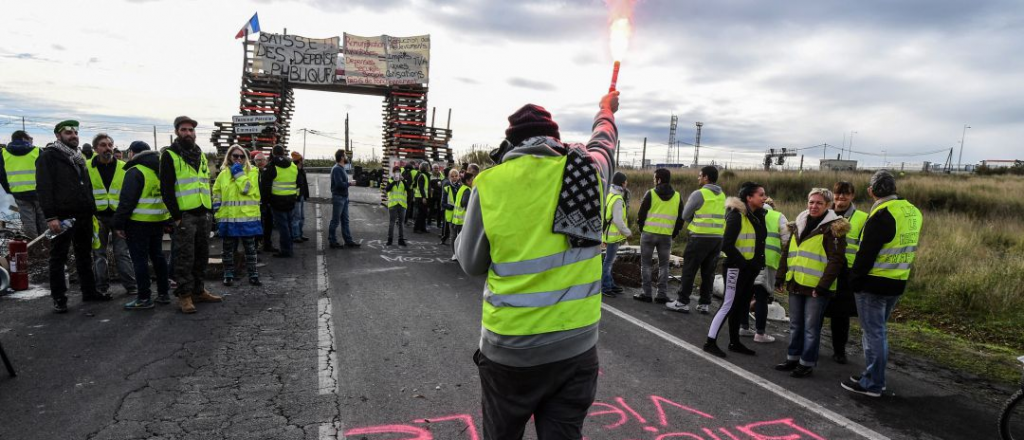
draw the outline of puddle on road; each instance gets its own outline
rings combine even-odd
[[[40,287],[33,287],[23,291],[19,291],[0,297],[0,299],[5,299],[28,300],[51,296],[48,288]]]

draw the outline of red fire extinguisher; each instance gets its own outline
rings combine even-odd
[[[28,268],[27,241],[18,239],[11,239],[8,243],[10,263],[10,279],[11,289],[16,291],[27,290],[29,285]]]

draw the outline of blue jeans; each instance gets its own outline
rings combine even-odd
[[[284,255],[293,255],[292,225],[293,219],[292,211],[283,211],[273,210],[274,223],[279,235],[279,244],[280,253]]]
[[[162,252],[163,223],[156,223],[129,221],[126,227],[127,244],[133,265],[134,274],[138,290],[138,300],[145,300],[150,299],[152,294],[148,263],[152,262],[156,277],[157,291],[158,295],[167,297],[169,293],[168,265]]]
[[[333,204],[332,217],[329,226],[329,243],[338,243],[336,231],[340,221],[342,232],[342,237],[345,244],[354,242],[350,232],[348,211],[349,201],[348,197],[336,195],[332,197],[332,206]]]
[[[821,327],[824,312],[829,300],[826,296],[813,297],[808,295],[791,294],[789,295],[790,317],[790,342],[787,352],[787,361],[799,360],[801,365],[812,367],[816,366],[819,354]]]
[[[293,241],[303,236],[304,216],[304,199],[300,197],[297,198],[295,206],[292,211],[292,226],[291,228]]]
[[[863,334],[862,341],[865,358],[865,369],[861,376],[860,384],[864,389],[874,392],[881,392],[886,385],[885,376],[888,355],[887,322],[900,297],[896,296],[886,296],[861,292],[854,294]]]
[[[617,252],[622,242],[618,242],[616,243],[611,243],[607,244],[602,269],[602,290],[607,291],[614,288],[615,285],[612,273],[612,267],[617,256]]]

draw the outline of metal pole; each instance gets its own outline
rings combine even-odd
[[[850,159],[852,156],[852,152],[854,135],[859,133],[855,131],[851,131],[850,138],[850,143],[847,156],[847,159]]]
[[[617,141],[616,151],[615,164],[617,168],[619,165],[619,158],[621,150],[621,140]]]
[[[959,154],[957,167],[957,171],[958,173],[961,169],[962,163],[962,156],[964,143],[965,139],[966,129],[971,128],[969,125],[965,124],[963,129],[960,149]]]
[[[345,149],[347,153],[350,149],[349,126],[349,115],[350,114],[346,113],[345,128]]]
[[[153,148],[156,149],[158,148],[157,143],[158,145],[157,136],[157,129],[155,125],[154,124],[153,129],[154,143]]]
[[[25,131],[26,129],[25,118],[23,115],[22,120],[22,131]]]
[[[309,130],[303,129],[303,150],[302,154],[304,159],[306,156],[306,138],[308,131]]]
[[[645,165],[646,160],[646,150],[647,138],[645,137],[644,136],[642,154],[642,158],[640,166],[641,170]]]
[[[841,147],[840,158],[841,160],[843,156],[843,152],[846,146],[846,134],[844,131],[843,137],[844,136],[843,140],[843,144]]]

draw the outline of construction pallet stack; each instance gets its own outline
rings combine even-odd
[[[420,87],[397,87],[390,90],[384,98],[382,113],[384,124],[382,139],[383,143],[383,159],[382,163],[386,176],[395,163],[406,163],[411,160],[427,160],[433,163],[451,164],[453,160],[452,153],[448,143],[451,137],[451,131],[447,129],[437,129],[427,124],[427,89]],[[382,202],[386,202],[386,192],[381,191]]]

